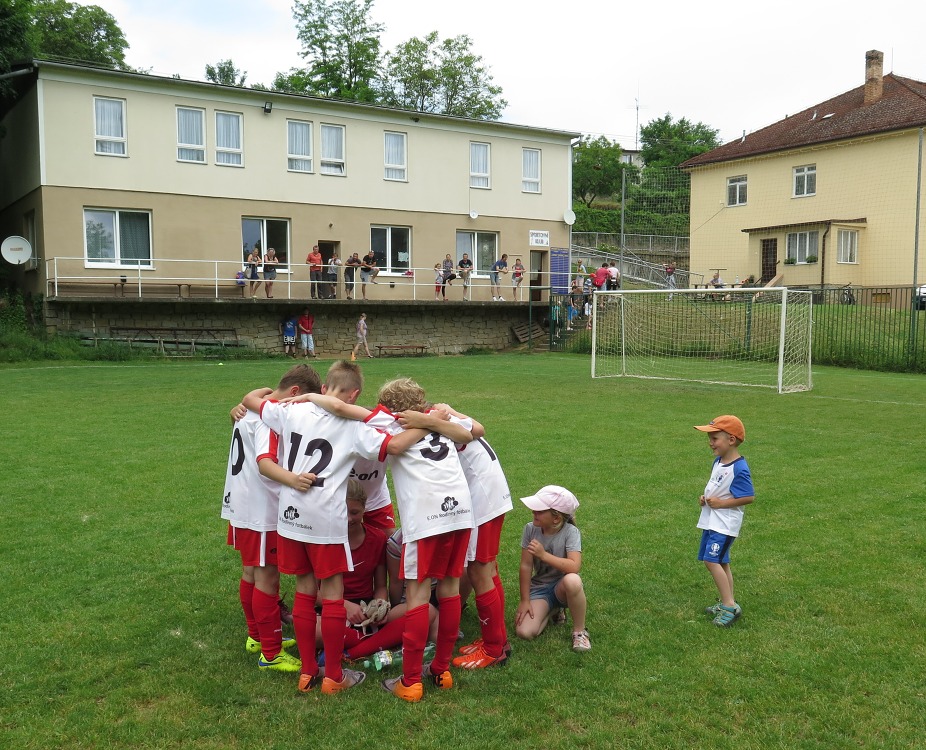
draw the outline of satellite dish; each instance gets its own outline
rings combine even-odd
[[[478,218],[479,216],[478,212],[472,209],[469,213],[469,217],[474,220]]]
[[[564,221],[567,225],[571,226],[575,223],[576,219],[576,215],[574,211],[568,208],[564,213],[563,218]]]
[[[0,246],[0,253],[5,260],[13,265],[21,265],[26,263],[32,258],[32,250],[31,243],[25,238],[18,236],[10,236],[4,240]]]

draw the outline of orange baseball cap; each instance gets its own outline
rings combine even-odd
[[[694,428],[700,431],[709,433],[723,431],[737,438],[741,441],[745,441],[745,428],[742,422],[738,417],[731,415],[721,415],[713,419],[708,425],[696,426]]]

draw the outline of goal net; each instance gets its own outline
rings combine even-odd
[[[811,367],[812,292],[789,290],[785,288],[746,288],[713,290],[651,290],[600,292],[594,293],[592,347],[592,377],[638,377],[775,388],[780,393],[809,390],[812,386]]]

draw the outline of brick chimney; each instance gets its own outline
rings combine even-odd
[[[871,50],[866,53],[866,77],[864,89],[864,105],[870,105],[876,103],[882,97],[883,89],[883,53],[876,50]]]

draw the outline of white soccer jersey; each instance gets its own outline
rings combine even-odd
[[[346,482],[357,457],[384,459],[388,436],[360,422],[338,417],[311,403],[296,403],[282,404],[267,400],[261,406],[261,418],[271,429],[280,434],[283,443],[284,467],[297,474],[308,472],[316,474],[317,478],[309,491],[300,492],[284,485],[281,490],[277,530],[280,535],[297,540],[317,544],[339,544],[347,542]]]
[[[513,507],[510,490],[506,478],[496,454],[489,444],[483,438],[478,438],[467,444],[456,446],[463,471],[470,488],[476,527],[510,511]],[[452,421],[461,421],[451,416]]]
[[[471,496],[453,441],[433,431],[405,452],[389,459],[405,543],[461,529],[474,528]],[[392,434],[401,432],[402,428],[391,413],[382,406],[378,406],[365,421]]]
[[[249,413],[234,425],[228,461],[221,516],[237,528],[247,528],[262,532],[276,530],[280,485],[259,474],[257,455],[273,452],[277,456],[276,437],[254,412]]]
[[[384,507],[391,507],[392,501],[386,480],[386,463],[378,460],[357,459],[351,472],[350,477],[358,480],[366,491],[367,499],[365,507],[366,512],[377,510]]]
[[[755,494],[749,469],[745,459],[741,456],[729,464],[723,464],[718,457],[714,459],[711,476],[704,490],[704,496],[725,499],[748,497]],[[742,525],[744,514],[744,506],[732,508],[713,509],[706,505],[702,506],[697,528],[715,531],[733,537],[738,536]]]

